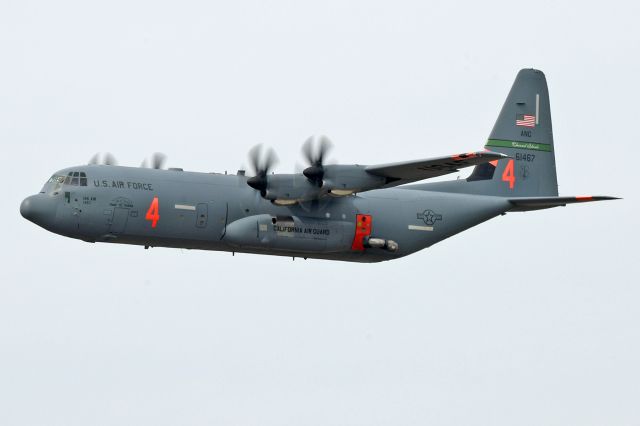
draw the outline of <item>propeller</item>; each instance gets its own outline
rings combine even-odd
[[[260,191],[261,196],[265,198],[268,184],[267,174],[274,168],[278,161],[275,151],[271,147],[264,152],[261,144],[260,144],[252,148],[249,152],[249,160],[254,176],[247,180],[247,184],[254,189]]]
[[[154,152],[151,157],[150,160],[147,158],[142,162],[141,167],[146,168],[159,169],[163,169],[167,158],[165,154],[158,152]]]
[[[303,170],[303,174],[313,183],[319,187],[323,186],[324,168],[324,162],[328,153],[331,149],[333,145],[327,136],[322,135],[318,137],[312,136],[305,141],[302,147],[302,152],[305,159],[309,164],[309,167]]]
[[[117,162],[113,154],[106,152],[108,153],[97,153],[90,159],[88,164],[93,165],[117,165]]]

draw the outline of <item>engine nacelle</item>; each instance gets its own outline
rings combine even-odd
[[[365,170],[365,166],[353,165],[330,165],[325,166],[324,183],[324,188],[334,195],[340,196],[365,191],[382,187],[387,183],[386,179],[383,177],[372,175]]]
[[[377,176],[367,172],[365,166],[355,165],[328,165],[321,168],[316,166],[305,169],[304,174],[277,174],[251,177],[247,180],[247,184],[261,193],[262,197],[278,205],[292,205],[300,202],[318,199],[329,194],[339,197],[383,187],[389,182],[385,177]]]

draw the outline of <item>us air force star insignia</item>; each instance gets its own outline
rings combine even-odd
[[[435,224],[436,221],[441,220],[442,220],[442,215],[438,214],[433,211],[429,209],[428,209],[423,212],[417,214],[417,219],[419,219],[423,220],[425,224],[430,226]]]

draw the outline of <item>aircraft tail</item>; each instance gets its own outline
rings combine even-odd
[[[485,145],[485,149],[505,154],[511,157],[476,165],[468,179],[420,184],[413,187],[423,190],[481,195],[498,196],[508,198],[513,207],[512,211],[527,211],[562,206],[575,203],[616,199],[615,197],[599,196],[558,197],[558,190],[548,87],[544,73],[534,69],[523,69],[518,73],[496,122]]]
[[[558,192],[549,96],[546,79],[542,71],[532,69],[523,69],[518,74],[486,143],[484,149],[505,154],[511,158],[492,161],[476,166],[467,180],[427,183],[418,186],[422,189],[426,190],[510,197],[526,197],[557,196]]]
[[[474,193],[511,197],[557,196],[558,192],[551,115],[548,89],[545,76],[542,71],[531,69],[523,69],[518,74],[485,146],[488,150],[500,152],[510,156],[511,158],[476,166],[467,180],[474,187]]]

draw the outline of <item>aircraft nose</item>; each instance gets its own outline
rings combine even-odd
[[[28,220],[31,220],[31,216],[33,211],[32,205],[33,203],[31,199],[33,197],[29,197],[25,199],[21,202],[20,208],[20,212],[23,217]]]
[[[51,203],[48,203],[45,195],[33,195],[23,200],[20,206],[20,213],[24,218],[41,226],[50,221],[54,212],[49,208]]]

